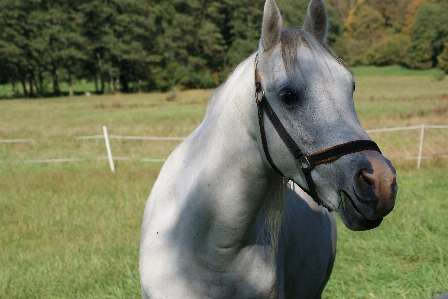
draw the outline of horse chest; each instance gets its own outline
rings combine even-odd
[[[249,246],[242,249],[236,254],[227,255],[222,252],[217,254],[216,250],[210,252],[183,250],[171,244],[170,248],[164,247],[164,252],[149,256],[145,260],[148,264],[149,271],[145,272],[143,278],[145,282],[146,289],[143,293],[149,298],[267,298],[285,298],[279,295],[279,282],[284,280],[279,280],[275,257],[265,255],[260,246]]]
[[[279,281],[277,263],[276,258],[271,255],[266,255],[265,249],[259,246],[247,246],[239,251],[236,255],[226,257],[224,263],[217,264],[212,261],[204,263],[204,258],[199,258],[200,269],[198,269],[202,278],[202,282],[200,286],[201,292],[211,298],[283,298],[283,296],[279,296]]]

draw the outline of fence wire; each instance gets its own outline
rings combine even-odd
[[[112,172],[114,169],[114,162],[119,161],[137,161],[155,163],[164,163],[166,158],[185,137],[123,136],[107,134],[107,128],[103,127],[103,135],[83,136],[78,136],[70,138],[65,137],[54,139],[10,139],[0,140],[0,164],[17,163],[33,164],[52,163],[72,163],[96,160],[108,160]],[[409,126],[368,130],[366,131],[370,136],[380,147],[384,155],[392,161],[403,160],[416,160],[416,165],[419,169],[423,160],[434,159],[448,159],[448,125],[422,125],[416,126]],[[148,142],[146,141],[164,141],[162,142]]]

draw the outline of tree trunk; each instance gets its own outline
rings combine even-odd
[[[67,69],[68,73],[69,92],[69,96],[72,97],[73,95],[73,93],[72,78],[70,69]]]
[[[30,77],[30,83],[35,87],[36,93],[35,95],[38,97],[42,96],[41,95],[41,90],[38,85],[36,79],[34,75],[34,72],[31,72]]]
[[[26,81],[24,77],[21,77],[21,82],[22,84],[24,97],[27,98],[28,96],[28,92],[26,86]]]
[[[45,93],[43,85],[43,80],[44,80],[43,76],[43,72],[41,71],[40,70],[38,75],[39,81],[40,91],[43,97],[44,95],[45,97]]]
[[[15,91],[16,79],[16,75],[14,74],[12,81],[12,98],[16,97],[15,96]]]
[[[110,92],[114,93],[114,81],[113,77],[114,78],[113,74],[111,70],[109,70],[109,84]]]
[[[105,88],[105,83],[103,74],[100,72],[101,89],[100,93],[101,92],[103,95]]]
[[[33,72],[30,72],[29,77],[29,95],[30,99],[32,97],[34,97],[33,79]]]
[[[118,73],[116,77],[116,83],[115,81],[116,86],[116,90],[119,92],[121,90],[120,81],[120,76]]]
[[[102,67],[101,56],[99,52],[96,52],[97,59],[99,71],[101,83],[101,93],[104,93],[105,85],[104,78],[102,70]]]
[[[141,90],[141,81],[137,73],[136,73],[134,68],[133,67],[132,72],[134,76],[135,83],[133,87],[133,90],[137,92],[140,92]]]
[[[93,72],[93,75],[95,87],[95,93],[98,94],[98,86],[97,77],[95,72]]]
[[[58,83],[58,71],[56,66],[54,62],[52,65],[52,71],[53,85],[54,95],[56,96],[60,96],[60,91]]]
[[[122,85],[122,91],[126,93],[127,92],[129,92],[129,86],[128,81],[125,75],[120,75],[121,87]]]

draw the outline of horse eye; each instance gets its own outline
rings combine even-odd
[[[356,88],[356,84],[357,86],[356,82],[353,82],[353,92],[355,92]]]
[[[285,91],[287,92],[282,92],[280,95],[280,99],[286,104],[291,104],[296,101],[296,96],[293,92],[289,91]]]

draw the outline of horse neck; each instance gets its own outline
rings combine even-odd
[[[220,228],[220,232],[216,232],[216,237],[219,243],[221,237],[226,234],[224,246],[241,246],[245,243],[254,241],[254,235],[250,236],[250,231],[258,221],[267,228],[265,236],[269,237],[272,245],[276,247],[276,242],[283,215],[283,203],[280,197],[286,198],[286,186],[284,180],[276,175],[269,166],[263,161],[257,140],[259,129],[257,109],[255,101],[254,56],[252,56],[240,64],[226,82],[213,95],[203,122],[194,135],[197,142],[197,149],[204,153],[200,158],[198,177],[207,188],[197,188],[200,194],[194,194],[195,198],[201,198],[214,208],[215,222]],[[221,228],[232,226],[231,236]]]
[[[256,137],[258,125],[257,108],[254,96],[255,88],[253,62],[253,58],[250,57],[239,65],[224,84],[218,88],[210,100],[204,120],[199,129],[198,133],[206,143],[214,144],[210,154],[216,154],[219,161],[224,163],[233,162],[233,169],[242,166],[247,159],[245,156],[257,153],[257,173],[262,169],[262,161],[258,150]]]

